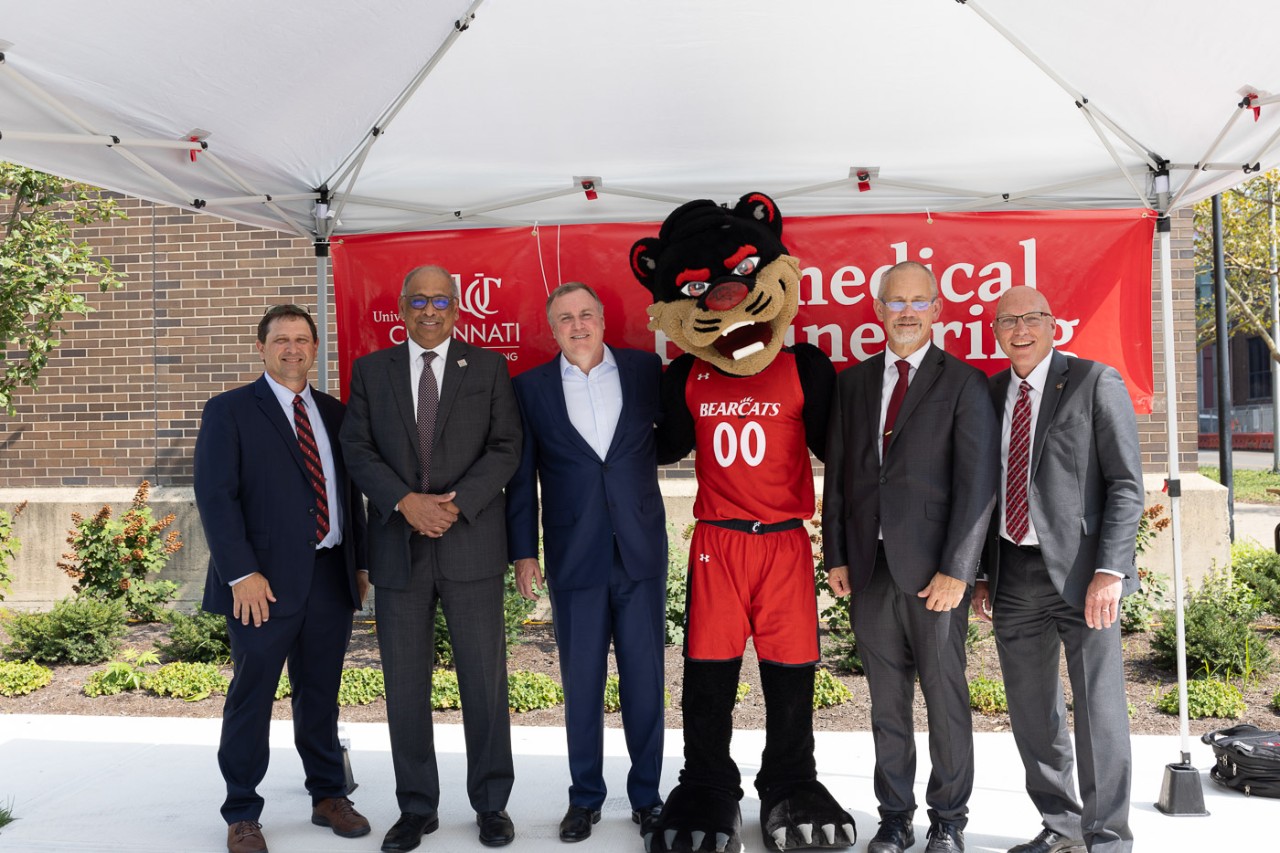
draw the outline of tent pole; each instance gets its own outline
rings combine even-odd
[[[1155,805],[1161,812],[1170,815],[1189,815],[1208,814],[1204,807],[1199,773],[1191,764],[1185,644],[1184,583],[1181,541],[1180,492],[1176,378],[1174,351],[1174,323],[1170,244],[1171,220],[1166,212],[1157,220],[1161,281],[1161,314],[1167,429],[1167,451],[1168,473],[1166,488],[1170,501],[1176,631],[1181,759],[1178,763],[1166,765],[1160,799]],[[1165,173],[1161,198],[1167,198],[1168,177]]]
[[[328,372],[329,359],[328,308],[329,297],[328,288],[328,266],[330,245],[328,240],[323,238],[315,240],[317,309],[316,314],[318,337],[318,386],[320,391],[329,393]]]
[[[1212,227],[1214,262],[1214,301],[1216,324],[1216,343],[1215,348],[1219,449],[1219,481],[1227,490],[1228,527],[1229,541],[1235,543],[1234,508],[1234,484],[1232,455],[1233,411],[1230,365],[1230,337],[1226,285],[1221,200],[1221,193],[1212,196]]]

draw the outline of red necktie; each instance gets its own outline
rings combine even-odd
[[[1006,478],[1005,511],[1007,532],[1014,543],[1021,543],[1027,534],[1029,526],[1029,509],[1027,496],[1030,441],[1031,407],[1029,393],[1032,387],[1024,380],[1020,385],[1013,413],[1009,443]]]
[[[322,541],[328,534],[330,528],[327,489],[322,464],[317,445],[303,398],[299,395],[295,395],[293,403],[296,434],[306,465],[309,481],[313,490],[317,509],[316,520],[316,542]]]
[[[886,413],[882,438],[882,458],[886,454],[895,422],[907,390],[909,379],[910,363],[905,359],[901,359],[896,362],[896,367],[899,375],[891,394]]]
[[[437,385],[431,363],[438,353],[428,350],[423,353],[423,366],[418,385],[417,418],[418,442],[420,469],[420,492],[429,493],[429,473],[431,464],[434,428],[438,405],[438,394]]]

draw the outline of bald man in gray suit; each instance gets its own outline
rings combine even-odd
[[[358,359],[353,367],[347,417],[340,433],[351,476],[369,499],[369,579],[376,588],[378,636],[386,680],[388,719],[400,817],[385,838],[381,850],[391,853],[417,848],[422,835],[437,829],[440,788],[433,744],[430,701],[436,604],[442,606],[452,641],[461,699],[468,768],[466,786],[483,845],[502,846],[514,839],[514,828],[505,810],[513,780],[503,613],[504,575],[507,568],[504,488],[519,463],[523,438],[519,414],[504,357],[451,337],[459,309],[456,281],[439,266],[414,269],[405,278],[398,303],[410,340]]]
[[[1015,286],[1001,296],[994,324],[996,336],[1012,367],[990,378],[992,402],[1002,422],[1000,506],[993,519],[984,565],[988,581],[977,583],[973,598],[974,612],[993,623],[1007,691],[1011,726],[1025,768],[1027,792],[1042,816],[1043,830],[1036,838],[1011,848],[1010,853],[1064,853],[1068,851],[1127,853],[1133,844],[1128,821],[1131,769],[1128,716],[1119,621],[1120,596],[1136,589],[1135,539],[1144,502],[1139,441],[1133,408],[1122,377],[1107,365],[1067,356],[1053,349],[1055,322],[1047,299],[1036,289]],[[1084,803],[1076,795],[1059,661],[1064,647],[1072,690],[1076,745],[1075,758]]]

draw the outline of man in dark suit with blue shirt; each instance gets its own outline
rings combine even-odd
[[[505,809],[514,779],[511,745],[503,603],[507,556],[503,489],[519,463],[522,436],[518,411],[504,356],[452,337],[460,309],[456,280],[440,266],[423,266],[410,271],[403,281],[398,303],[409,341],[356,359],[341,441],[353,478],[368,497],[370,578],[377,589],[378,637],[386,683],[388,722],[400,817],[384,838],[381,850],[391,853],[417,848],[423,835],[438,829],[440,788],[432,731],[431,692],[435,612],[441,606],[450,633],[461,699],[468,768],[466,788],[483,845],[500,847],[514,840],[515,828]]]
[[[973,608],[980,617],[992,621],[1007,690],[1011,727],[1025,768],[1027,793],[1042,817],[1042,832],[1009,853],[1128,853],[1134,846],[1128,821],[1132,772],[1119,610],[1121,596],[1136,589],[1135,539],[1144,502],[1140,447],[1134,410],[1124,382],[1116,370],[1101,363],[1070,357],[1052,348],[1056,323],[1044,294],[1021,285],[1001,295],[993,326],[1011,368],[990,377],[991,399],[1001,423],[1001,489],[983,565],[987,578],[975,586]],[[1064,651],[1072,690],[1075,737],[1074,765],[1082,797],[1077,797],[1059,664]]]
[[[319,350],[312,316],[296,305],[276,305],[265,313],[257,328],[257,346],[266,370],[256,382],[213,397],[205,406],[195,450],[195,495],[211,556],[202,608],[226,616],[235,671],[225,703],[218,760],[228,791],[221,811],[227,823],[229,853],[262,853],[268,849],[258,821],[265,801],[255,791],[267,771],[272,703],[282,669],[288,663],[295,737],[313,804],[312,822],[345,837],[365,836],[371,828],[350,802],[337,730],[341,670],[352,627],[352,612],[360,607],[369,583],[363,569],[365,521],[363,504],[348,475],[337,437],[345,411],[339,400],[310,388],[307,377]]]
[[[609,644],[612,638],[617,661],[624,731],[632,765],[626,782],[633,820],[649,833],[662,805],[658,789],[663,748],[664,622],[667,546],[664,509],[658,486],[654,426],[659,414],[660,360],[656,354],[605,346],[603,307],[596,293],[584,283],[571,282],[554,289],[547,301],[547,315],[560,355],[514,379],[525,431],[521,464],[508,487],[508,546],[521,593],[532,600],[545,582],[538,560],[538,485],[540,481],[546,572],[564,687],[570,772],[569,807],[560,825],[560,840],[573,843],[588,838],[607,795],[603,772],[603,700]]]

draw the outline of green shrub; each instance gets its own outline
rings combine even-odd
[[[864,671],[857,650],[856,638],[851,626],[850,599],[836,597],[828,582],[822,550],[822,538],[820,525],[810,520],[810,539],[813,544],[815,567],[815,591],[821,605],[824,595],[829,597],[830,602],[819,611],[819,618],[827,626],[825,657],[834,663],[840,671],[860,673]],[[818,502],[817,517],[821,516],[821,501]]]
[[[291,696],[291,684],[286,671],[282,671],[278,681],[277,687],[273,698],[277,701]]]
[[[619,682],[619,677],[616,673],[607,676],[604,693],[604,710],[608,713],[614,713],[620,711],[621,706]],[[669,707],[670,703],[669,691],[664,686],[663,695],[663,707]]]
[[[57,565],[75,580],[74,592],[102,601],[123,601],[129,612],[142,621],[162,621],[164,614],[164,605],[173,599],[178,589],[177,584],[167,580],[153,581],[147,578],[163,570],[171,555],[183,547],[180,535],[176,530],[165,531],[176,518],[172,513],[156,522],[147,503],[150,484],[143,480],[134,497],[131,506],[119,519],[113,519],[111,506],[104,506],[93,516],[85,518],[78,513],[72,513],[73,526],[66,541],[72,548]]]
[[[367,705],[385,695],[385,684],[382,670],[368,667],[347,668],[342,671],[337,704],[344,706]]]
[[[22,501],[15,509],[12,515],[0,509],[0,601],[4,601],[13,577],[9,562],[15,558],[21,544],[13,532],[13,521],[17,519],[26,508],[28,502]]]
[[[1121,632],[1126,633],[1144,632],[1150,630],[1154,623],[1155,614],[1168,606],[1169,580],[1164,574],[1143,568],[1138,568],[1139,588],[1132,593],[1123,597],[1120,606],[1120,616]]]
[[[456,675],[453,671],[437,669],[432,673],[431,701],[432,707],[437,710],[460,709],[461,705],[460,693]]]
[[[1264,547],[1252,541],[1240,540],[1231,546],[1231,558],[1233,570],[1236,578],[1256,592],[1265,610],[1273,615],[1280,616],[1280,555],[1272,549]]]
[[[49,612],[13,614],[6,619],[6,630],[12,640],[3,649],[9,658],[50,663],[92,664],[107,660],[119,650],[121,637],[126,633],[126,621],[123,604],[119,602],[103,602],[82,598],[60,600]]]
[[[746,698],[750,691],[750,684],[740,682],[737,686],[735,693],[735,705],[741,703]]]
[[[21,661],[0,662],[0,695],[11,697],[28,694],[50,683],[52,676],[51,670],[37,663]]]
[[[155,652],[145,652],[140,654],[134,650],[126,650],[119,660],[111,662],[106,669],[93,672],[83,687],[83,692],[90,697],[97,697],[107,695],[116,695],[122,692],[140,689],[145,685],[147,674],[143,667],[158,664],[159,660]]]
[[[170,612],[167,640],[158,642],[157,646],[166,660],[196,663],[209,663],[221,665],[230,661],[230,647],[228,630],[225,616],[198,610],[191,615],[176,611]]]
[[[514,576],[514,572],[508,571],[504,579],[503,620],[508,645],[517,644],[521,639],[520,630],[536,606],[536,602],[524,598],[519,592]],[[442,607],[437,606],[434,621],[434,650],[435,666],[440,667],[451,666],[454,660],[450,634]]]
[[[852,699],[852,694],[846,685],[833,676],[828,670],[819,668],[815,672],[815,678],[813,704],[814,709],[826,708],[845,703]]]
[[[1280,690],[1272,697],[1270,704],[1272,709],[1280,713]]]
[[[1186,634],[1186,656],[1188,669],[1210,675],[1236,675],[1249,678],[1272,669],[1274,661],[1266,642],[1249,624],[1261,611],[1261,602],[1253,591],[1228,574],[1214,573],[1205,579],[1200,589],[1191,595],[1184,610]],[[1176,621],[1172,616],[1164,619],[1153,637],[1152,647],[1157,663],[1169,670],[1176,669]]]
[[[667,524],[668,549],[665,618],[665,645],[683,644],[685,636],[685,624],[688,587],[688,545],[676,546],[676,542],[688,542],[692,535],[693,525],[687,526],[681,535],[677,533],[673,525]]]
[[[1002,681],[981,677],[977,677],[969,682],[970,699],[971,709],[985,715],[1002,714],[1008,712],[1008,706],[1005,687]]]
[[[194,663],[178,661],[166,664],[148,675],[145,682],[145,688],[160,696],[170,696],[188,701],[198,701],[206,698],[214,693],[225,693],[229,685],[229,679],[221,673],[216,665],[209,663]]]
[[[12,812],[12,801],[0,807],[0,829],[16,820]]]
[[[1218,679],[1207,678],[1190,680],[1187,684],[1188,717],[1194,719],[1209,717],[1235,719],[1247,712],[1247,707],[1240,690],[1236,687]],[[1176,687],[1162,693],[1157,703],[1157,708],[1166,714],[1177,715],[1179,711],[1179,702],[1178,691]]]
[[[509,707],[512,712],[522,712],[553,707],[564,702],[564,693],[560,685],[547,675],[540,673],[519,670],[508,674]]]

